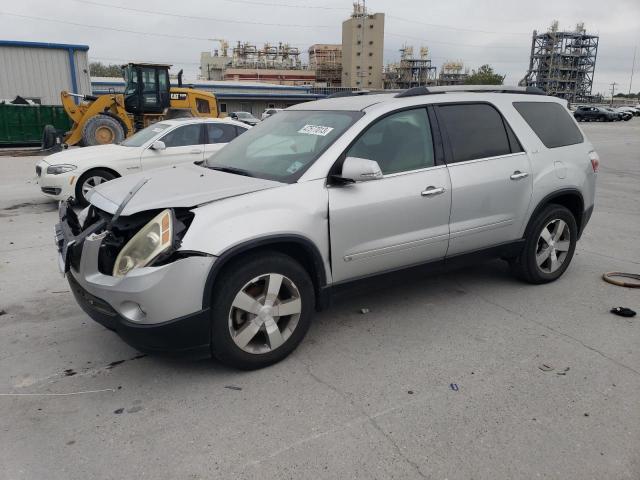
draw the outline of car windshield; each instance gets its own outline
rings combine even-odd
[[[210,168],[236,172],[251,176],[291,183],[297,180],[308,167],[345,131],[358,119],[362,116],[363,112],[343,111],[282,111],[267,122],[261,123],[235,139],[207,161],[205,165]]]
[[[120,145],[130,147],[139,147],[143,145],[152,139],[165,130],[171,126],[165,123],[155,123],[139,131],[130,137],[124,140]]]
[[[254,118],[253,115],[247,112],[236,112],[236,116],[239,118],[250,119]]]

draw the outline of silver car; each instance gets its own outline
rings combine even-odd
[[[87,196],[91,205],[77,216],[67,203],[62,203],[56,233],[62,271],[66,273],[76,299],[87,314],[140,350],[206,354],[241,369],[261,368],[284,358],[301,342],[310,325],[314,310],[327,307],[337,286],[406,267],[493,256],[507,260],[518,277],[534,285],[555,280],[566,271],[593,209],[598,157],[562,101],[530,88],[473,86],[471,91],[456,87],[414,88],[398,94],[356,95],[301,104],[283,111],[229,143],[203,165],[186,164],[132,175],[96,187]]]

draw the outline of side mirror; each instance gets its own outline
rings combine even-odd
[[[346,157],[343,163],[341,178],[351,182],[362,182],[382,179],[383,175],[381,169],[376,161],[357,157]]]
[[[159,140],[155,141],[154,141],[150,147],[150,148],[154,150],[161,151],[166,149],[166,146],[164,142]]]

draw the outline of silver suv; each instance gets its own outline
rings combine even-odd
[[[328,305],[335,286],[406,267],[488,255],[506,259],[518,277],[535,285],[556,280],[568,268],[577,242],[591,215],[599,159],[561,99],[541,95],[536,89],[512,87],[420,88],[394,94],[362,95],[328,99],[294,106],[241,135],[202,165],[185,164],[132,175],[98,186],[87,195],[91,205],[77,216],[67,203],[62,203],[56,232],[61,268],[66,273],[76,299],[88,315],[140,350],[212,354],[224,363],[243,369],[259,368],[281,360],[299,344],[309,328],[313,312]]]

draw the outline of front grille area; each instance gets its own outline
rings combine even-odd
[[[61,193],[61,188],[47,187],[42,187],[41,190],[45,194],[58,195]]]

